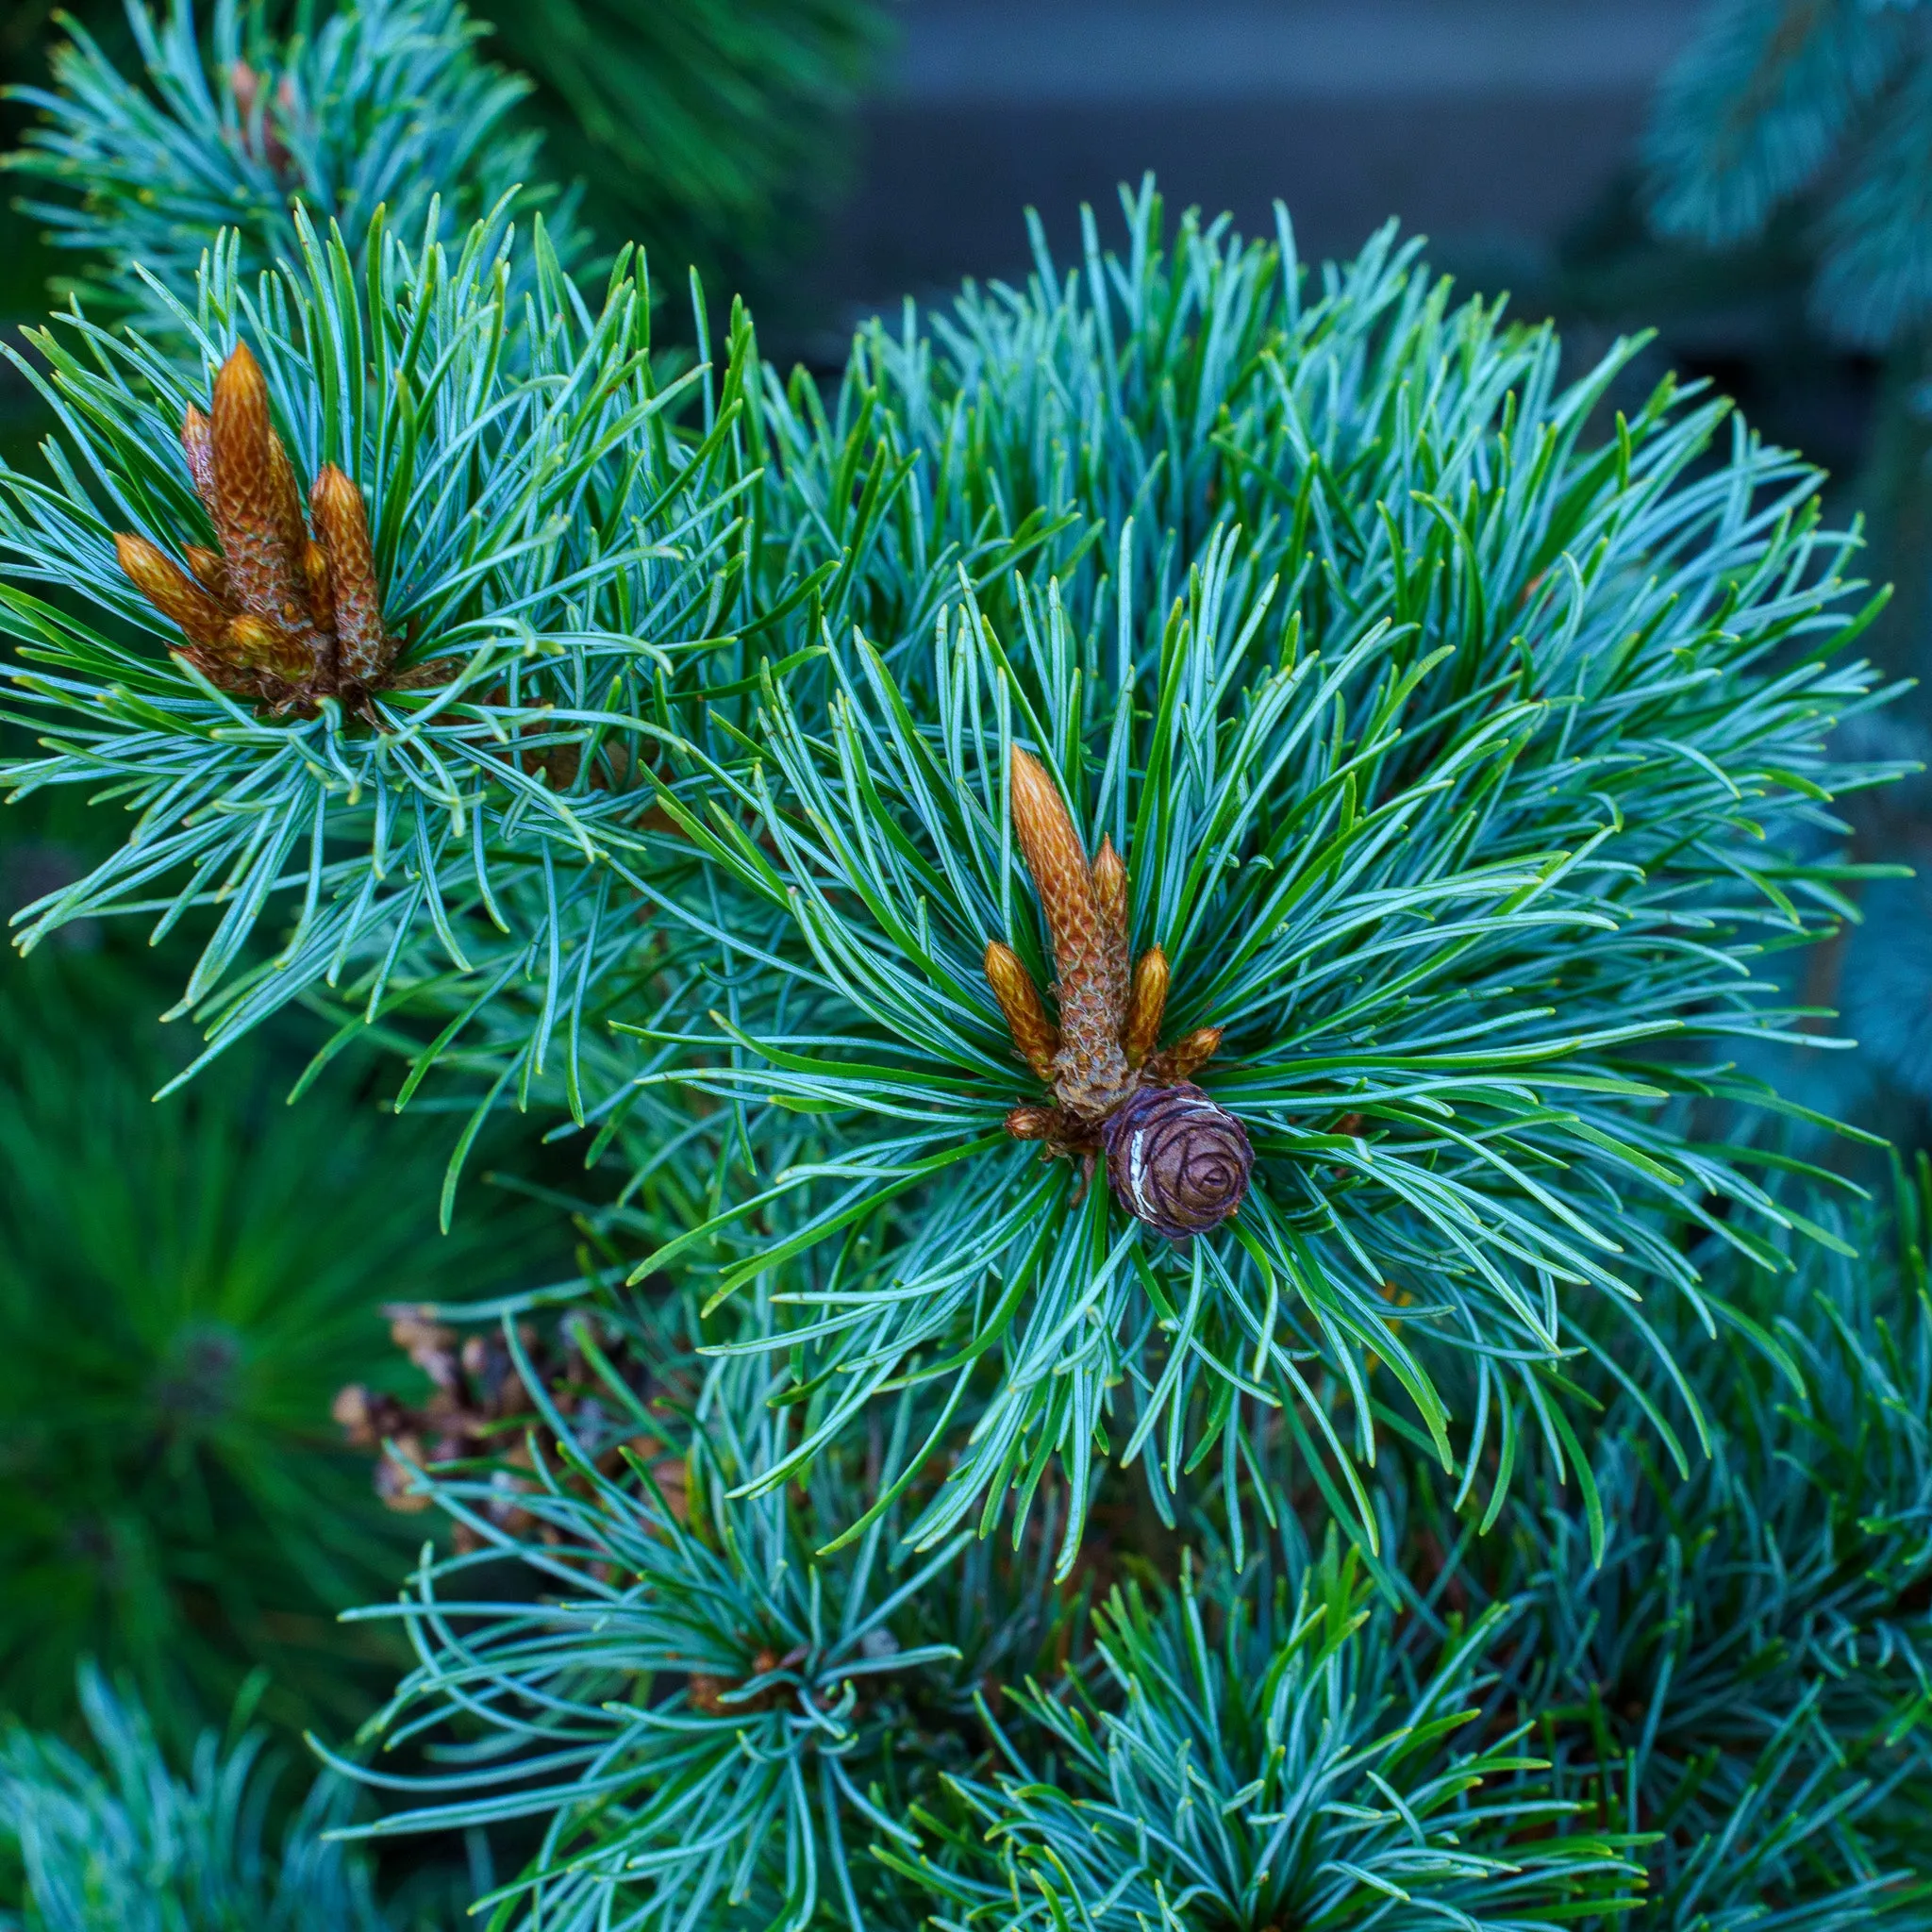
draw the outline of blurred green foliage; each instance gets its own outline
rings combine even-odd
[[[1647,211],[1657,232],[1718,247],[1757,240],[1788,208],[1801,210],[1816,262],[1810,303],[1820,327],[1838,341],[1880,350],[1925,328],[1932,301],[1932,53],[1912,0],[1708,0],[1687,46],[1659,88],[1643,147]]]
[[[366,1709],[381,1648],[335,1625],[338,1608],[391,1588],[421,1525],[390,1516],[372,1494],[368,1460],[341,1448],[328,1406],[342,1383],[395,1372],[377,1305],[399,1295],[465,1293],[516,1277],[537,1260],[528,1221],[472,1216],[445,1240],[434,1228],[439,1138],[377,1117],[342,1081],[325,1082],[299,1110],[283,1105],[290,1076],[267,1045],[241,1054],[158,1106],[149,1097],[186,1058],[143,1017],[158,1003],[149,977],[112,948],[58,951],[0,967],[0,1706],[39,1725],[64,1720],[78,1660],[92,1656],[128,1673],[177,1740],[228,1701],[251,1666],[268,1664],[275,1679],[262,1714],[285,1724],[344,1721]],[[15,896],[38,852],[16,844],[5,855]]]
[[[1732,337],[1743,366],[1710,369],[1771,434],[1797,441],[1837,471],[1834,508],[1867,520],[1869,574],[1896,587],[1892,606],[1872,633],[1874,655],[1892,672],[1923,680],[1932,651],[1932,14],[1916,0],[1703,0],[1683,50],[1653,100],[1633,195],[1650,232],[1652,258],[1675,273],[1681,330]],[[1840,947],[1809,991],[1847,1011],[1863,1044],[1851,1091],[1813,1087],[1817,1106],[1845,1109],[1911,1143],[1932,1131],[1932,1084],[1917,1046],[1932,994],[1932,930],[1924,895],[1893,885],[1867,901],[1873,933]],[[1920,782],[1860,825],[1869,845],[1891,858],[1932,858],[1932,807]],[[1923,689],[1892,724],[1896,751],[1925,759],[1932,720]]]
[[[275,1844],[269,1824],[282,1765],[265,1750],[266,1734],[246,1728],[258,1682],[245,1689],[225,1735],[205,1730],[177,1770],[128,1685],[113,1689],[91,1667],[79,1676],[80,1701],[93,1749],[85,1753],[15,1724],[0,1736],[0,1850],[18,1860],[24,1919],[0,1911],[0,1927],[24,1932],[379,1932],[388,1923],[375,1906],[366,1863],[323,1834],[347,1815],[349,1791],[336,1780],[317,1781]]]
[[[514,122],[543,136],[540,166],[549,179],[584,186],[583,211],[605,250],[634,241],[644,243],[665,287],[680,287],[686,263],[694,263],[716,289],[775,292],[845,177],[849,117],[891,37],[890,0],[520,0],[514,5],[475,9],[490,26],[478,52],[529,77],[532,92]],[[44,88],[63,25],[78,26],[123,73],[139,74],[141,62],[123,0],[78,0],[63,9],[45,0],[23,0],[0,11],[0,84]],[[45,283],[58,263],[40,237],[41,223],[9,205],[0,219],[0,322],[41,314]],[[246,37],[313,30],[333,14],[325,0],[257,0],[245,9]],[[37,117],[30,104],[13,100],[0,113],[0,146],[12,150]],[[204,31],[214,9],[206,1],[194,13]]]
[[[708,277],[771,292],[777,271],[799,252],[845,176],[847,120],[889,37],[887,0],[521,0],[495,8],[495,33],[486,50],[537,82],[532,107],[545,130],[545,165],[564,182],[583,178],[590,225],[608,241],[641,240],[666,287],[677,288],[685,262],[695,262]]]

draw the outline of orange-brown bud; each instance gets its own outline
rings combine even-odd
[[[228,75],[246,139],[258,143],[258,158],[279,175],[288,173],[293,158],[276,128],[277,109],[285,113],[291,104],[291,92],[286,76],[269,103],[261,104],[261,79],[246,60],[238,60],[230,65]]]
[[[1145,1079],[1148,1085],[1168,1086],[1191,1080],[1195,1072],[1218,1052],[1224,1030],[1216,1025],[1195,1029],[1171,1047],[1152,1058],[1145,1067]]]
[[[373,686],[387,669],[394,649],[384,629],[366,508],[360,488],[336,465],[325,464],[317,474],[310,494],[310,507],[317,534],[326,554],[340,671],[342,677]]]
[[[341,1427],[350,1445],[360,1448],[375,1447],[380,1441],[374,1406],[367,1386],[358,1383],[347,1385],[340,1390],[332,1402],[330,1412],[333,1420]]]
[[[270,452],[274,496],[274,512],[281,540],[289,555],[296,559],[299,567],[309,545],[309,532],[303,509],[302,494],[291,461],[279,436],[270,430]],[[307,591],[307,573],[302,571],[303,591]]]
[[[1040,1141],[1053,1139],[1063,1130],[1065,1124],[1058,1108],[1023,1105],[1012,1109],[1006,1115],[1004,1124],[1008,1134],[1016,1140]]]
[[[1059,1034],[1046,1015],[1040,993],[1025,967],[1014,952],[998,941],[989,942],[984,958],[984,971],[1001,1007],[1016,1047],[1039,1078],[1051,1085],[1054,1075],[1054,1057],[1059,1046]]]
[[[253,354],[243,342],[228,358],[215,382],[210,432],[215,520],[235,600],[247,611],[292,632],[310,622],[301,562],[307,536],[289,460],[272,426],[267,386]]]
[[[117,560],[125,575],[160,613],[177,625],[192,644],[205,649],[220,643],[228,621],[228,612],[153,543],[135,533],[119,533],[115,539]]]
[[[1085,852],[1058,793],[1043,765],[1030,754],[1015,746],[1011,756],[1012,821],[1026,863],[1038,890],[1059,970],[1090,959],[1099,951],[1100,917]]]
[[[250,612],[227,620],[221,647],[232,661],[268,672],[291,684],[300,684],[309,679],[315,669],[313,655],[307,642],[274,624]]]
[[[1128,927],[1128,870],[1108,838],[1105,836],[1091,871],[1094,900],[1106,933],[1108,985],[1117,1016],[1124,1020],[1127,1007],[1131,956]]]
[[[328,630],[333,629],[333,599],[327,553],[320,543],[310,541],[305,544],[303,554],[304,575],[308,596],[309,607],[319,628]]]
[[[1121,1016],[1109,968],[1110,935],[1098,904],[1085,851],[1052,780],[1037,759],[1016,746],[1011,755],[1012,816],[1015,831],[1039,892],[1055,955],[1061,1044],[1055,1060],[1055,1086],[1063,1107],[1083,1119],[1099,1120],[1132,1089],[1131,1075],[1119,1042]]]
[[[183,545],[183,554],[193,575],[203,588],[225,606],[233,607],[227,578],[225,563],[219,552],[203,546]]]
[[[1122,1036],[1123,1048],[1129,1067],[1140,1067],[1154,1052],[1158,1040],[1170,983],[1170,967],[1163,950],[1156,945],[1142,954],[1136,965]]]
[[[218,517],[213,476],[211,429],[208,418],[192,405],[184,414],[180,436],[196,492],[211,519]]]

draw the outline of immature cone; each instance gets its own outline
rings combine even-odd
[[[1254,1156],[1245,1129],[1195,1085],[1140,1089],[1106,1121],[1103,1132],[1108,1179],[1117,1199],[1130,1212],[1173,1241],[1210,1229],[1236,1212],[1245,1196]]]
[[[291,685],[304,678],[313,662],[303,641],[265,620],[246,612],[228,621],[223,635],[224,651],[231,661],[267,673]]]
[[[1128,876],[1125,865],[1108,836],[1104,838],[1091,868],[1091,883],[1106,938],[1105,961],[1108,984],[1108,996],[1117,1014],[1125,1012],[1129,994],[1131,959],[1129,933]]]
[[[1171,1086],[1191,1080],[1194,1074],[1218,1052],[1224,1030],[1216,1025],[1195,1029],[1173,1045],[1149,1058],[1143,1071],[1147,1085]]]
[[[335,624],[333,595],[330,581],[328,554],[320,543],[311,541],[305,544],[303,552],[303,572],[310,606],[318,628],[325,632],[332,631]]]
[[[158,547],[136,533],[118,533],[114,540],[120,569],[152,604],[181,629],[192,645],[205,649],[221,643],[229,622],[229,613],[210,592],[179,569]]]
[[[189,661],[224,689],[255,696],[282,710],[329,695],[360,704],[373,691],[423,681],[423,674],[391,676],[396,642],[384,629],[367,507],[357,482],[333,464],[320,467],[309,494],[311,535],[293,465],[272,423],[268,384],[248,346],[238,343],[215,377],[211,414],[187,408],[180,437],[195,489],[215,527],[221,547],[184,545],[185,573],[158,546],[133,532],[116,536],[117,556],[126,575],[187,637]]]
[[[199,545],[188,544],[183,546],[183,554],[196,581],[226,608],[233,608],[233,591],[227,578],[225,562],[219,552]]]

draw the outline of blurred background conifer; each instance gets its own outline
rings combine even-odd
[[[298,1063],[268,1041],[158,1105],[152,1096],[180,1067],[182,1042],[154,1024],[158,988],[148,962],[100,938],[92,947],[0,964],[0,1157],[8,1177],[0,1209],[0,1411],[7,1419],[0,1462],[0,1703],[30,1724],[58,1726],[71,1711],[76,1666],[91,1657],[137,1685],[156,1723],[179,1745],[229,1703],[250,1669],[269,1668],[259,1715],[286,1730],[358,1720],[395,1660],[377,1644],[345,1641],[334,1615],[382,1588],[410,1549],[408,1529],[376,1503],[363,1459],[345,1451],[328,1409],[342,1384],[368,1374],[412,1392],[420,1379],[388,1351],[384,1303],[475,1291],[540,1273],[558,1246],[525,1210],[479,1211],[450,1240],[436,1240],[434,1198],[445,1151],[435,1132],[383,1119],[346,1066],[301,1108],[285,1105]]]

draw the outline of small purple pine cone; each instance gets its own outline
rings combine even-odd
[[[1215,1226],[1237,1211],[1245,1195],[1253,1161],[1252,1146],[1241,1122],[1215,1105],[1199,1086],[1184,1083],[1140,1089],[1105,1122],[1103,1132],[1108,1181],[1123,1208],[1175,1241]]]

